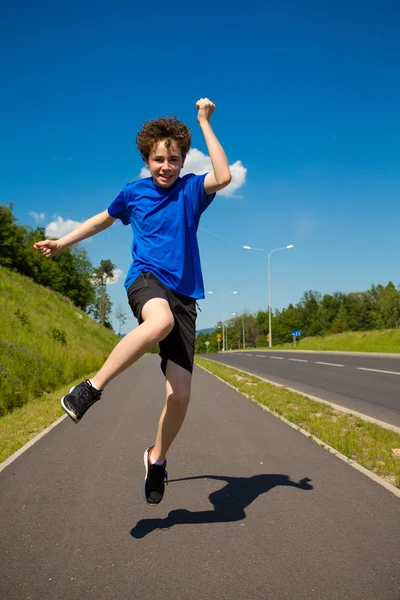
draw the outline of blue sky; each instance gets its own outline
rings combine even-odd
[[[2,3],[0,33],[2,92],[0,96],[0,202],[15,204],[14,211],[20,222],[60,232],[107,208],[126,182],[139,178],[143,163],[135,147],[136,134],[147,119],[174,114],[191,126],[194,140],[190,167],[201,169],[207,150],[196,120],[195,100],[206,95],[218,105],[211,122],[235,170],[235,187],[218,196],[200,222],[199,237],[205,288],[214,292],[201,302],[197,328],[212,326],[221,318],[221,298],[224,294],[224,318],[247,309],[251,313],[267,306],[267,258],[263,253],[243,250],[243,244],[269,250],[293,243],[294,248],[271,255],[271,305],[278,309],[297,302],[305,290],[314,289],[324,293],[357,291],[391,280],[399,284],[400,113],[399,40],[400,5],[395,1],[301,1],[263,2],[144,3],[124,2],[10,2]],[[94,265],[109,257],[122,274],[108,290],[114,303],[122,303],[129,314],[122,278],[130,266],[131,229],[119,224],[83,243]],[[130,315],[125,331],[137,324]]]

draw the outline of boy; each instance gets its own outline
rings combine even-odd
[[[149,505],[157,505],[163,499],[166,476],[166,454],[182,425],[189,403],[195,339],[196,299],[205,298],[196,233],[201,215],[215,197],[215,193],[228,185],[231,179],[227,158],[210,125],[210,119],[215,106],[208,98],[202,98],[196,103],[198,122],[203,133],[214,170],[208,174],[179,176],[191,144],[191,136],[189,128],[176,118],[163,118],[145,123],[136,140],[138,148],[150,172],[150,177],[127,184],[107,210],[89,219],[72,232],[58,240],[43,240],[33,246],[47,258],[54,256],[63,249],[108,228],[119,218],[125,225],[131,224],[134,235],[132,247],[133,261],[125,282],[130,306],[139,323],[138,327],[125,336],[116,346],[100,370],[93,378],[74,387],[61,401],[63,408],[74,421],[78,422],[91,405],[100,399],[103,390],[108,383],[142,356],[156,343],[160,345],[161,367],[166,379],[166,402],[159,421],[155,444],[145,451],[144,458],[146,472],[143,487],[143,497]]]

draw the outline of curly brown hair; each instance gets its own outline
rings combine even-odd
[[[189,128],[181,121],[178,118],[174,117],[165,117],[149,121],[144,124],[141,131],[137,134],[136,143],[138,148],[144,161],[147,162],[151,151],[155,143],[161,140],[166,140],[166,147],[170,147],[171,141],[175,141],[180,149],[183,160],[185,159],[191,145],[191,133]]]

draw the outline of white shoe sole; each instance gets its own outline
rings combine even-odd
[[[62,407],[64,410],[72,420],[76,423],[80,422],[79,421],[76,416],[71,410],[67,408],[64,402],[65,396],[61,399],[61,403]],[[70,390],[69,392],[70,394],[75,387],[75,386],[73,386]]]

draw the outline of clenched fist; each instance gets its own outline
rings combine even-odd
[[[209,122],[212,114],[215,108],[215,104],[207,98],[200,98],[196,103],[196,107],[198,110],[198,114],[197,118],[199,123],[204,122]]]
[[[41,253],[47,258],[50,258],[54,256],[59,253],[62,249],[61,245],[60,245],[58,240],[44,240],[34,243],[33,247]]]

